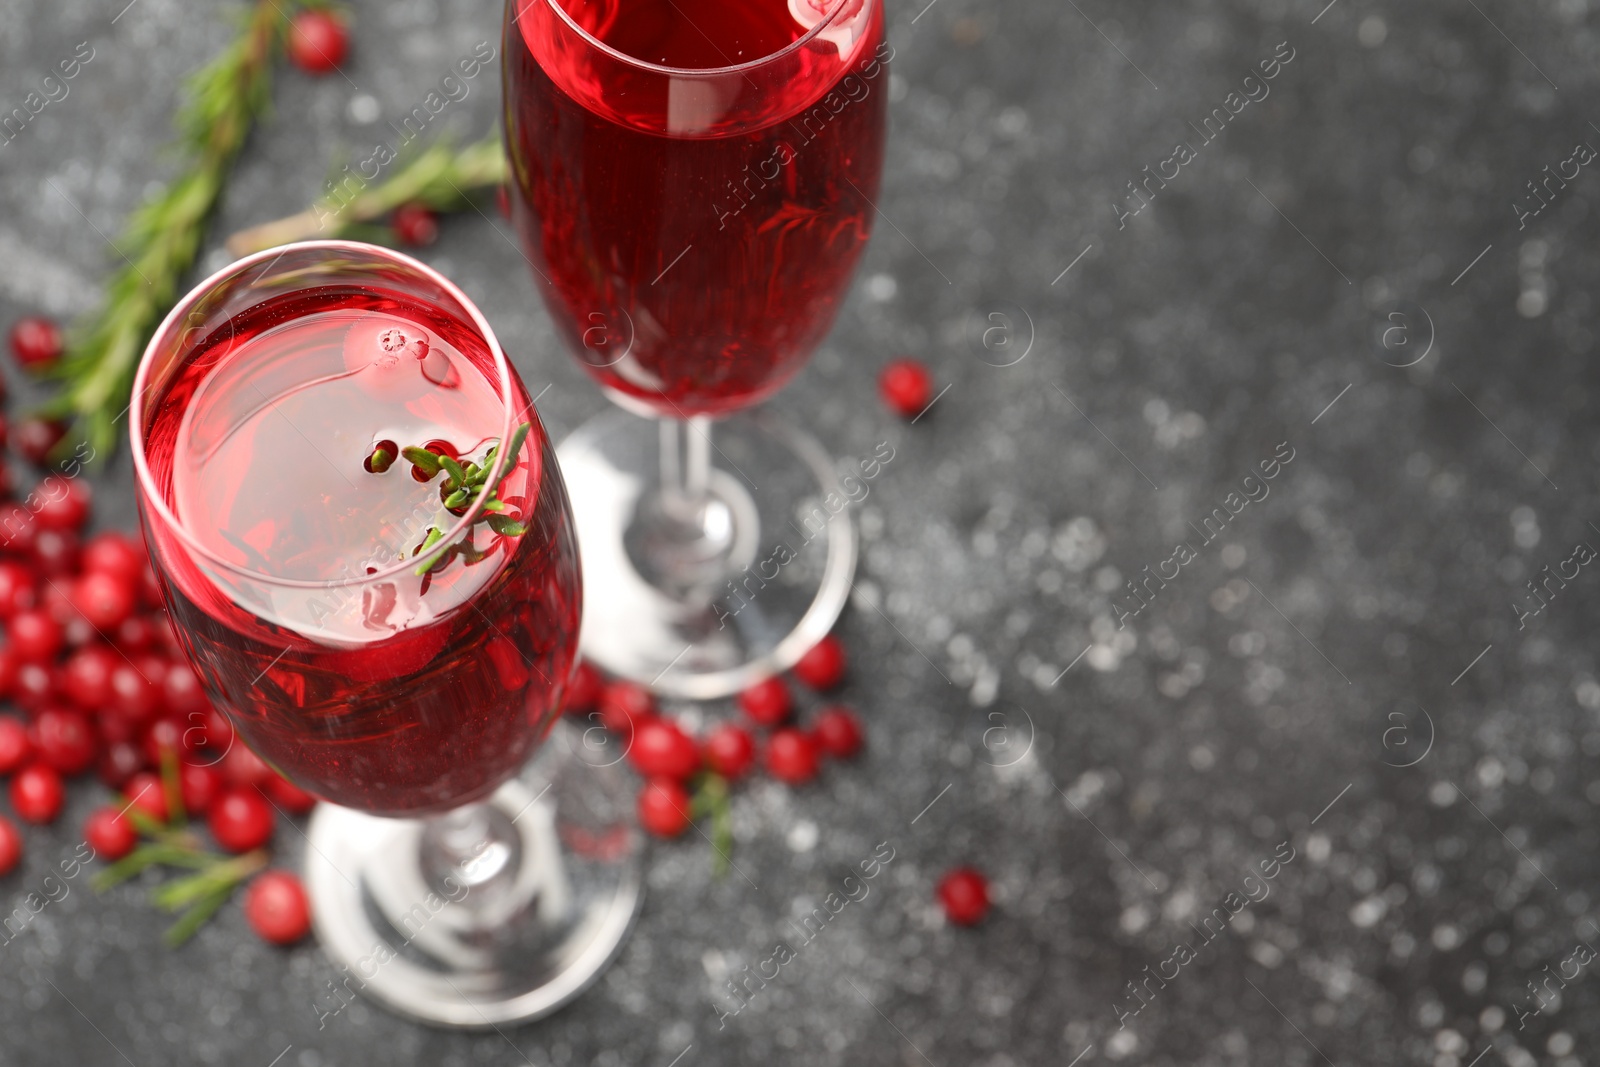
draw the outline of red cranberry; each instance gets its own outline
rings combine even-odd
[[[108,574],[125,582],[131,587],[136,588],[142,576],[146,562],[146,554],[142,546],[135,543],[125,535],[114,531],[107,531],[95,535],[84,545],[81,561],[84,572]]]
[[[49,578],[58,578],[72,575],[77,570],[80,551],[80,543],[76,531],[45,528],[41,526],[34,539],[32,554],[42,574]]]
[[[3,559],[0,563],[0,618],[9,619],[19,612],[34,607],[37,597],[37,588],[33,572],[17,560]]]
[[[843,644],[836,636],[828,635],[802,657],[793,669],[793,673],[806,685],[814,690],[825,691],[835,688],[842,681],[846,667],[846,658]]]
[[[149,724],[144,736],[145,753],[151,764],[160,767],[167,754],[177,755],[183,747],[184,726],[178,721],[168,717],[162,717]]]
[[[29,416],[17,424],[12,431],[12,444],[28,461],[41,468],[48,465],[51,453],[66,434],[67,427],[60,421]]]
[[[880,395],[885,403],[896,413],[904,418],[911,419],[921,414],[929,404],[932,394],[932,379],[926,367],[919,361],[903,357],[886,365],[880,375],[879,382]]]
[[[157,630],[147,617],[139,615],[131,615],[119,624],[111,635],[111,639],[116,646],[126,652],[133,653],[146,650],[154,644],[157,638]]]
[[[245,896],[243,906],[248,923],[257,935],[270,943],[282,945],[292,944],[306,936],[310,929],[310,906],[307,894],[297,877],[286,871],[273,869],[263,872],[250,885]]]
[[[0,503],[0,549],[18,555],[31,555],[37,538],[38,528],[30,511],[23,505],[10,501]]]
[[[84,838],[99,858],[111,861],[120,859],[132,852],[138,843],[138,833],[132,823],[118,807],[108,805],[94,810],[86,821],[84,828]]]
[[[937,894],[949,921],[961,925],[974,925],[982,919],[989,909],[990,901],[987,882],[983,875],[972,868],[962,867],[951,871],[942,879],[937,888]]]
[[[9,646],[0,643],[0,697],[12,696],[16,689],[17,681],[21,660]]]
[[[812,735],[825,753],[836,758],[849,758],[859,752],[863,742],[863,731],[859,720],[854,713],[844,707],[834,706],[826,708],[817,715],[812,725]]]
[[[202,712],[210,706],[206,695],[194,670],[186,663],[173,663],[166,672],[162,684],[163,694],[169,711],[187,719],[191,713]]]
[[[6,417],[0,413],[0,448],[4,447],[8,439],[8,423]],[[3,401],[6,391],[3,380],[0,380],[0,401]]]
[[[423,246],[432,244],[438,237],[438,225],[436,215],[425,206],[417,203],[408,203],[395,210],[392,219],[392,230],[397,240],[402,244],[410,246]]]
[[[12,695],[17,704],[31,712],[36,712],[54,701],[59,690],[55,671],[39,663],[23,662],[16,667],[15,679],[12,688]]]
[[[103,750],[97,763],[96,772],[101,781],[115,789],[120,789],[136,774],[148,766],[141,747],[127,739],[109,741]],[[102,720],[108,724],[117,720]]]
[[[705,761],[712,770],[727,779],[736,779],[747,773],[754,761],[755,745],[749,733],[738,725],[727,723],[715,728],[707,738],[704,748]]]
[[[654,698],[648,689],[631,682],[617,681],[606,685],[601,695],[599,708],[602,724],[609,730],[620,735],[627,735],[640,723],[655,716],[656,710]]]
[[[11,619],[8,626],[10,646],[23,661],[29,663],[41,663],[52,660],[63,644],[62,626],[46,612],[36,609],[30,609],[16,613]]]
[[[11,774],[29,762],[32,757],[34,747],[26,725],[18,718],[8,715],[0,715],[0,775]]]
[[[193,816],[206,813],[226,787],[223,777],[214,767],[192,764],[183,764],[179,772],[180,792],[186,812]]]
[[[277,773],[244,744],[234,744],[228,751],[221,765],[221,769],[228,781],[241,786],[257,786],[264,785],[268,779]]]
[[[74,775],[86,770],[95,762],[100,746],[92,723],[82,712],[66,708],[56,707],[43,710],[34,723],[34,740],[42,760],[64,775]]]
[[[203,750],[207,753],[201,760],[213,764],[219,763],[230,750],[234,740],[234,731],[226,716],[214,708],[209,707],[200,712],[189,712],[186,717],[186,747],[193,751]],[[225,773],[228,768],[222,767]]]
[[[748,688],[739,694],[738,701],[741,708],[751,719],[761,725],[771,727],[782,723],[789,717],[792,707],[791,694],[781,678],[771,677]]]
[[[312,810],[317,802],[317,798],[280,775],[274,773],[263,784],[261,788],[269,799],[290,814],[303,815]]]
[[[661,776],[681,780],[686,779],[698,769],[700,760],[695,741],[675,723],[666,718],[656,718],[639,723],[627,756],[640,773],[649,777]]]
[[[780,780],[792,784],[799,784],[811,780],[818,771],[820,759],[816,744],[809,735],[793,728],[784,728],[773,734],[768,743],[766,754],[767,771]]]
[[[47,764],[36,762],[22,769],[11,781],[10,798],[12,806],[17,815],[26,821],[40,824],[52,822],[59,813],[64,801],[64,787],[59,773]]]
[[[65,664],[62,675],[62,687],[67,697],[84,710],[98,712],[108,705],[112,694],[110,679],[114,668],[123,661],[114,651],[102,645],[90,645],[74,652]]]
[[[669,778],[653,778],[646,783],[639,795],[637,808],[640,821],[649,832],[664,837],[673,837],[683,832],[689,824],[690,795],[677,780]]]
[[[165,679],[171,668],[171,662],[163,655],[153,652],[146,652],[132,657],[132,662],[144,678],[160,693],[164,688]]]
[[[0,876],[5,875],[15,868],[21,857],[23,850],[23,842],[19,831],[13,822],[0,815]]]
[[[123,792],[125,803],[138,810],[158,822],[165,823],[169,816],[168,802],[163,781],[158,774],[150,771],[141,771],[131,776],[125,784]]]
[[[208,825],[214,838],[226,850],[237,853],[246,852],[264,845],[273,834],[275,820],[273,808],[257,790],[247,787],[227,789],[213,805],[208,816]]]
[[[570,714],[582,716],[593,710],[600,699],[604,683],[599,671],[585,660],[579,660],[576,664],[566,692],[565,711]]]
[[[297,13],[291,21],[287,39],[287,53],[291,61],[302,70],[313,75],[324,75],[338,69],[347,54],[349,41],[347,31],[342,21],[328,11],[314,9]]]
[[[90,512],[92,494],[87,481],[50,474],[41,481],[30,498],[30,504],[35,510],[36,519],[43,529],[79,530],[87,520]]]
[[[130,617],[135,607],[135,589],[130,583],[103,572],[88,572],[76,582],[72,592],[74,603],[87,621],[99,632],[113,631]]]
[[[110,677],[111,696],[108,705],[109,710],[127,719],[137,722],[146,721],[156,709],[160,691],[133,664],[123,661],[113,667]]]
[[[16,321],[11,329],[9,339],[11,350],[19,365],[30,370],[43,370],[55,363],[62,353],[64,347],[62,333],[55,323],[41,316],[27,316]]]

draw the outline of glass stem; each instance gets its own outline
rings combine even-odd
[[[661,473],[663,496],[679,509],[685,518],[698,516],[706,501],[709,487],[712,420],[709,416],[700,415],[684,420],[663,419],[659,423]]]
[[[427,820],[422,835],[420,856],[424,876],[431,889],[452,902],[481,906],[490,902],[514,881],[520,850],[520,838],[515,828],[500,810],[486,804],[471,804]]]

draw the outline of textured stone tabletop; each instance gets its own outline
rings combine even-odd
[[[868,719],[869,753],[799,791],[759,782],[736,797],[736,862],[749,877],[712,878],[703,841],[653,846],[644,911],[622,955],[586,997],[545,1022],[475,1036],[427,1030],[360,1003],[318,1025],[317,997],[334,969],[314,943],[279,951],[251,937],[236,904],[175,953],[136,885],[97,898],[81,880],[0,949],[0,1064],[458,1065],[1043,1064],[1579,1064],[1600,1061],[1600,853],[1599,579],[1584,564],[1600,545],[1593,314],[1599,262],[1599,17],[1590,0],[1204,0],[1158,4],[1085,0],[893,0],[890,160],[871,249],[831,339],[775,407],[812,427],[845,459],[890,441],[897,454],[855,513],[865,548],[856,599],[841,625],[855,664],[843,696]],[[69,88],[0,149],[0,325],[35,309],[67,318],[94,305],[123,215],[170,173],[168,118],[180,81],[226,40],[234,4],[9,0],[0,9],[0,115],[85,41],[94,51]],[[488,0],[358,0],[348,78],[281,77],[274,116],[245,150],[208,248],[210,267],[227,232],[304,208],[335,161],[356,159],[481,41],[498,48],[499,7]],[[560,437],[605,403],[559,348],[505,224],[471,215],[451,218],[426,256],[481,304]],[[740,1013],[718,1020],[720,980],[757,960],[882,842],[894,861]],[[54,827],[28,830],[25,864],[0,883],[7,913],[67,854],[103,787],[85,780]],[[915,427],[891,418],[873,395],[877,368],[901,351],[926,358],[947,390]],[[940,873],[967,862],[990,873],[999,903],[977,930],[947,927],[932,900]],[[444,120],[462,142],[495,127],[499,78],[490,70]],[[101,523],[133,520],[126,458],[99,477]],[[280,827],[285,862],[298,862],[298,836]]]

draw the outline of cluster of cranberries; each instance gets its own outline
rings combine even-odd
[[[304,814],[316,801],[269,768],[242,744],[234,744],[229,720],[211,707],[168,622],[144,546],[137,536],[108,531],[83,539],[92,504],[88,482],[50,473],[23,502],[0,501],[0,698],[22,713],[0,712],[0,777],[7,777],[11,810],[23,821],[42,825],[56,820],[65,802],[65,779],[92,771],[122,798],[91,813],[83,829],[86,841],[103,860],[121,859],[138,845],[139,835],[127,812],[134,808],[162,824],[172,815],[159,769],[165,764],[176,767],[178,795],[188,816],[205,817],[213,839],[227,851],[244,852],[264,845],[274,832],[275,809]],[[45,318],[23,318],[9,336],[16,360],[30,370],[47,366],[61,354],[60,331]],[[12,869],[21,858],[22,839],[14,822],[0,814],[0,875]]]
[[[702,739],[693,738],[677,721],[661,714],[648,689],[626,681],[605,682],[592,665],[580,664],[566,705],[570,713],[586,716],[597,713],[602,724],[621,739],[631,763],[646,778],[638,799],[638,815],[647,830],[663,837],[677,836],[689,826],[692,801],[685,783],[704,769],[732,782],[748,774],[760,759],[771,776],[790,784],[801,784],[817,776],[824,755],[845,759],[860,751],[864,735],[856,714],[841,706],[829,706],[814,716],[807,731],[788,724],[794,710],[790,690],[781,678],[769,678],[739,695],[739,707],[754,724],[769,731],[761,744],[745,725],[727,721],[716,726]],[[835,689],[845,674],[845,653],[838,639],[829,635],[796,664],[793,675],[814,691]]]

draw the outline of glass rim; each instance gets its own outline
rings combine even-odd
[[[621,51],[600,40],[575,22],[558,0],[512,0],[518,6],[518,14],[511,20],[514,26],[519,23],[527,6],[543,2],[548,4],[562,21],[590,46],[617,60],[644,71],[678,78],[709,78],[745,73],[781,59],[802,48],[830,27],[852,0],[838,0],[830,11],[804,34],[779,50],[743,63],[713,68],[682,68],[653,63]],[[882,0],[861,0],[863,7]]]
[[[159,345],[169,339],[180,318],[190,313],[197,302],[228,280],[270,260],[269,265],[292,251],[320,251],[349,253],[391,263],[419,273],[458,303],[490,351],[500,378],[503,413],[500,442],[511,440],[516,380],[504,352],[481,310],[458,286],[429,266],[399,251],[363,242],[333,239],[292,242],[236,259],[198,283],[173,306],[152,335],[141,356],[132,385],[133,392],[129,408],[129,434],[140,499],[154,510],[165,526],[175,532],[188,548],[212,564],[246,580],[283,588],[330,589],[369,585],[415,569],[410,556],[372,572],[348,578],[297,579],[265,574],[223,558],[198,540],[168,505],[151,472],[145,451],[144,414],[149,371]],[[489,495],[480,493],[478,499],[445,533],[441,543],[452,542],[480,517]],[[490,482],[502,477],[508,458],[500,449],[488,475]]]

